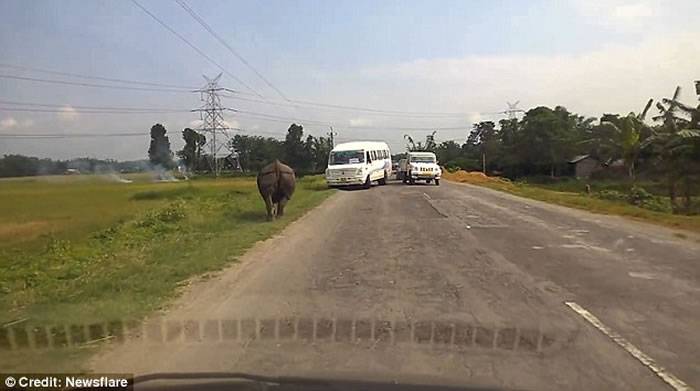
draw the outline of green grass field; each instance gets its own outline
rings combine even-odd
[[[297,189],[286,211],[286,216],[274,222],[266,222],[264,205],[257,191],[254,178],[202,179],[188,181],[155,183],[145,176],[135,177],[133,183],[110,182],[104,177],[83,176],[79,177],[46,177],[0,180],[0,319],[0,324],[15,322],[25,328],[34,325],[87,324],[117,320],[134,321],[166,305],[177,293],[177,287],[191,277],[220,269],[230,264],[255,242],[269,237],[332,194],[321,177],[305,177],[298,180]],[[0,370],[37,369],[37,356],[24,352],[0,363]],[[67,364],[76,351],[52,352]],[[73,364],[58,367],[76,369]]]

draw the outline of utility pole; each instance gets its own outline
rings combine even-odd
[[[235,111],[235,110],[221,106],[220,91],[231,91],[226,88],[217,86],[222,75],[221,73],[212,80],[203,74],[206,83],[204,87],[193,92],[200,92],[200,98],[203,104],[200,108],[190,110],[193,112],[199,112],[202,123],[200,131],[207,135],[207,145],[211,158],[209,163],[210,167],[210,171],[214,173],[215,177],[218,177],[221,171],[217,155],[222,148],[228,149],[229,156],[235,152],[230,147],[228,142],[230,138],[228,131],[232,130],[226,123],[224,119],[223,112],[228,110]],[[217,141],[217,135],[221,137]]]
[[[327,134],[329,135],[332,147],[335,147],[335,144],[334,137],[338,135],[338,133],[334,132],[333,128],[334,127],[330,126],[330,132]]]

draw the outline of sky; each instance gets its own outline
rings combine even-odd
[[[186,89],[204,86],[204,74],[213,77],[225,69],[220,85],[238,91],[222,101],[225,106],[240,111],[227,114],[226,121],[241,134],[283,137],[291,122],[302,123],[307,134],[324,135],[332,125],[338,140],[386,140],[395,153],[405,149],[404,134],[421,139],[435,128],[437,140],[464,140],[473,122],[501,119],[508,102],[519,101],[520,109],[560,105],[587,117],[641,110],[648,99],[670,96],[677,84],[683,88],[682,101],[696,102],[693,80],[700,80],[700,0],[610,0],[508,1],[357,1],[263,1],[185,0],[188,4],[247,64],[227,50],[174,0],[137,0],[144,7],[200,50],[200,54],[158,23],[132,1],[0,0],[0,134],[102,134],[143,132],[143,136],[90,138],[12,139],[0,137],[0,154],[16,153],[62,159],[85,156],[126,160],[146,158],[149,128],[155,123],[165,124],[174,151],[182,147],[181,129],[200,126],[198,114],[187,111],[201,106],[200,95]],[[140,81],[188,87],[174,92],[103,88],[20,80],[15,77],[125,86],[125,84],[37,72],[25,67],[87,76]],[[87,113],[84,107],[168,109],[168,113]],[[300,101],[410,113],[393,115],[306,105]],[[283,118],[272,122],[249,113],[261,113]],[[45,112],[17,110],[26,108],[49,110]],[[454,113],[427,116],[415,113]],[[20,106],[17,102],[49,106]]]

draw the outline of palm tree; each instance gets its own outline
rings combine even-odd
[[[600,153],[607,157],[608,161],[619,158],[623,159],[626,168],[630,179],[635,180],[635,170],[641,149],[642,141],[651,134],[651,129],[645,122],[646,115],[652,104],[653,99],[649,99],[646,105],[640,114],[636,114],[631,112],[626,116],[621,118],[617,116],[608,116],[601,119],[600,131],[597,136],[600,147]]]
[[[609,162],[619,159],[623,159],[628,172],[629,177],[634,180],[636,166],[641,150],[641,144],[643,140],[651,134],[651,128],[644,122],[648,111],[654,101],[650,99],[640,114],[630,112],[627,116],[623,117],[607,114],[602,117],[599,125],[591,129],[592,133],[581,142],[585,144],[593,145],[593,151],[602,162]]]
[[[656,153],[657,159],[660,166],[667,178],[669,197],[674,213],[678,212],[679,208],[676,201],[678,181],[682,181],[684,185],[684,195],[685,203],[684,208],[686,212],[690,210],[692,201],[690,191],[691,177],[696,169],[691,155],[695,144],[700,136],[700,129],[690,128],[697,125],[694,121],[700,115],[697,111],[677,101],[680,95],[680,87],[677,87],[672,98],[665,98],[656,104],[660,114],[652,119],[662,124],[653,130],[652,135],[643,143],[642,147],[650,146]],[[679,109],[692,116],[690,121],[684,116],[679,114]]]

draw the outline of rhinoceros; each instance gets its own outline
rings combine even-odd
[[[291,197],[295,189],[295,174],[293,169],[277,160],[262,168],[257,177],[257,185],[260,193],[265,203],[267,211],[267,220],[273,220],[277,216],[283,216],[286,203]]]

